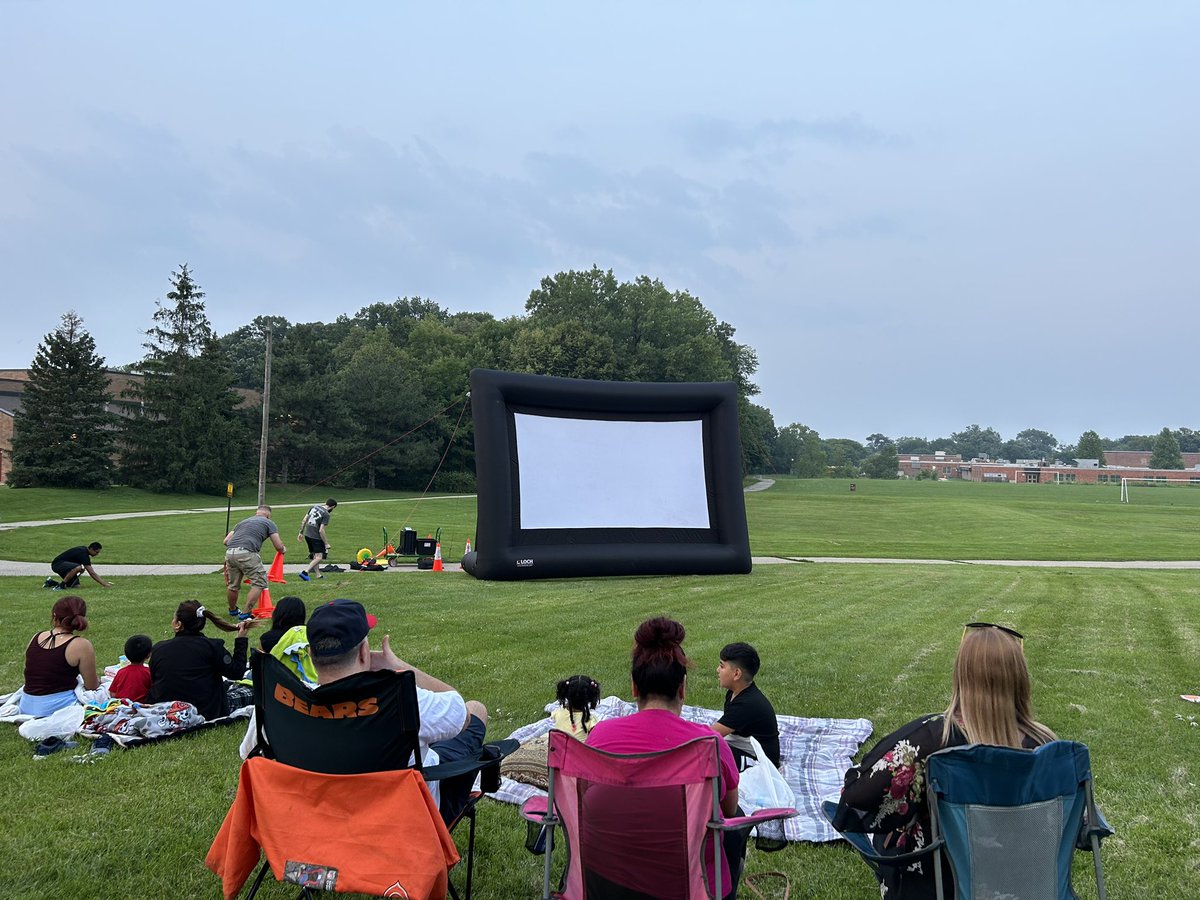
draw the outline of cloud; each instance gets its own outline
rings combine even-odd
[[[675,128],[686,152],[697,160],[708,163],[720,161],[739,155],[749,157],[764,163],[779,164],[792,156],[797,145],[808,143],[850,150],[897,149],[908,146],[911,142],[905,136],[888,132],[864,122],[857,114],[844,116],[809,119],[788,118],[763,120],[747,125],[721,118],[697,116],[685,120]]]

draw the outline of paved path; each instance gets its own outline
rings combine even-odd
[[[1033,560],[963,560],[841,557],[752,557],[754,566],[785,564],[863,564],[953,566],[978,566],[1149,570],[1200,570],[1200,561],[1055,561]],[[105,578],[126,576],[216,574],[222,570],[222,566],[205,564],[195,565],[173,564],[148,565],[122,564],[107,565],[101,564],[99,570]],[[48,563],[0,560],[0,576],[31,576],[44,577],[50,573]],[[419,571],[412,564],[386,569],[386,572],[402,574]],[[284,565],[285,572],[299,581],[298,574],[305,565]],[[447,561],[445,565],[446,571],[461,571],[460,563]]]
[[[1200,569],[1200,561],[1056,561],[1034,560],[966,560],[789,556],[785,557],[753,557],[753,565],[798,564],[804,563],[823,564],[967,565],[1016,567],[1185,570]],[[170,515],[183,515],[226,511],[224,507],[214,507],[119,513],[48,520],[0,523],[0,532],[18,528]],[[207,564],[110,565],[101,563],[101,572],[106,577],[167,575],[217,574],[223,566]],[[34,576],[43,577],[49,573],[48,563],[0,560],[0,576]],[[746,492],[766,490],[775,484],[773,480],[763,479],[745,488]],[[388,573],[406,573],[419,571],[415,566],[406,565],[387,569]],[[422,502],[475,496],[470,494],[423,498]],[[365,503],[399,502],[391,499],[343,501],[348,504]],[[296,576],[306,565],[284,566],[285,572]],[[274,505],[276,509],[307,507],[311,503]],[[461,571],[461,564],[445,562],[446,571]],[[233,511],[254,511],[257,506],[238,506]]]
[[[0,523],[0,532],[22,528],[84,523],[122,519],[224,512],[228,507],[207,507],[203,508],[171,509],[94,515],[45,520],[32,520],[4,523]],[[434,497],[340,501],[338,505],[405,502],[409,500],[424,502],[452,499],[461,499],[475,496],[473,493],[464,495],[439,495]],[[304,508],[311,507],[311,503],[273,504],[272,509]],[[257,505],[252,506],[237,506],[230,508],[236,512],[255,512]]]

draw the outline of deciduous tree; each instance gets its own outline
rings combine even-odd
[[[798,423],[794,423],[780,430],[777,442],[777,453],[787,454],[788,464],[792,473],[800,477],[815,478],[825,476],[827,469],[827,463],[819,433],[813,429]]]
[[[980,458],[984,456],[995,458],[1000,454],[1003,442],[999,433],[991,427],[982,428],[977,424],[972,424],[962,431],[951,434],[955,450],[962,455],[964,459]]]
[[[894,444],[887,444],[880,450],[865,460],[863,464],[863,471],[868,477],[880,479],[894,479],[898,477],[899,467],[898,457]]]

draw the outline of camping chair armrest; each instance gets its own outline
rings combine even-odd
[[[546,819],[548,811],[548,798],[543,795],[537,795],[529,798],[522,804],[519,811],[521,816],[528,821],[538,822],[542,822]]]
[[[764,822],[794,817],[798,812],[793,808],[774,808],[759,810],[749,815],[726,818],[721,822],[714,822],[710,825],[714,830],[725,831],[732,831],[750,828]]]
[[[1075,844],[1076,850],[1091,851],[1093,847],[1091,841],[1093,834],[1098,841],[1115,834],[1115,830],[1109,824],[1100,809],[1095,806],[1096,819],[1094,823],[1088,821],[1087,816],[1081,821]]]
[[[506,739],[501,741],[484,744],[480,756],[467,758],[422,768],[422,775],[427,782],[444,780],[469,773],[476,772],[493,765],[498,766],[500,761],[514,751],[519,745],[518,741]]]
[[[944,845],[944,839],[940,838],[915,851],[900,854],[884,855],[878,854],[866,833],[838,831],[839,835],[845,840],[866,860],[873,865],[881,865],[896,866],[918,861]],[[823,813],[831,824],[838,804],[827,800],[820,805]]]

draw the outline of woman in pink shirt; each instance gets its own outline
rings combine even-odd
[[[686,676],[690,663],[682,647],[686,629],[670,618],[661,617],[644,621],[635,632],[631,672],[633,696],[639,711],[629,716],[600,721],[591,729],[587,744],[598,749],[622,754],[668,750],[694,739],[715,734],[711,728],[680,718],[686,692]],[[746,839],[743,833],[726,832],[721,867],[721,885],[733,887],[722,892],[725,898],[735,897]],[[738,772],[732,753],[724,740],[718,740],[721,772],[721,809],[726,817],[737,814]],[[712,852],[709,838],[704,851],[709,885],[713,885]]]

